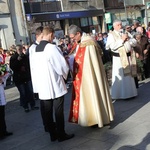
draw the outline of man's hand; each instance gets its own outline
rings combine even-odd
[[[146,49],[143,51],[144,55],[148,53],[148,50]]]
[[[139,54],[137,53],[135,53],[137,59],[138,57],[139,59]]]
[[[128,40],[129,36],[128,38],[128,34],[122,34],[122,39],[124,42]]]

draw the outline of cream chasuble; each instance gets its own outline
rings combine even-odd
[[[101,49],[95,41],[89,36],[84,36],[80,45],[77,51],[74,62],[74,71],[73,88],[72,101],[69,119],[70,122],[76,123],[81,125],[82,126],[90,126],[98,124],[98,127],[103,127],[103,125],[108,124],[113,120],[114,116],[114,111],[112,101],[110,95],[109,88],[101,57],[102,54]]]

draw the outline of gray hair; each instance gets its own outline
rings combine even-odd
[[[143,35],[139,32],[135,32],[134,37],[135,39],[138,35],[142,36]]]
[[[137,20],[136,20],[132,23],[134,24],[138,24],[141,23]]]
[[[78,32],[82,33],[81,27],[80,29],[78,26],[74,25],[70,25],[68,30],[68,34],[73,34],[74,35]]]
[[[122,21],[120,20],[114,20],[113,24],[113,28],[117,23],[122,23]]]

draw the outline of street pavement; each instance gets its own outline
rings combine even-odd
[[[75,134],[75,138],[62,142],[57,142],[59,141],[51,142],[50,139],[49,134],[44,131],[40,114],[40,110],[33,110],[28,113],[25,113],[22,107],[19,106],[19,96],[16,87],[11,86],[6,88],[5,92],[6,96],[8,102],[6,106],[6,119],[7,127],[8,131],[12,131],[13,135],[8,137],[5,139],[0,141],[0,150],[150,150],[150,102],[149,104],[150,96],[150,79],[143,80],[145,81],[140,82],[140,86],[138,90],[138,95],[136,98],[128,100],[121,100],[113,101],[115,112],[115,118],[113,122],[109,125],[102,128],[84,127],[74,124],[68,122],[68,118],[70,106],[71,98],[71,88],[69,88],[69,92],[65,97],[65,124],[66,132]],[[39,100],[35,100],[38,107],[39,105]]]

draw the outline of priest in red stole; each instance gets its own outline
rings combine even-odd
[[[114,118],[114,111],[112,101],[110,94],[108,83],[102,61],[101,57],[102,55],[102,51],[101,49],[95,40],[90,36],[84,33],[82,33],[81,29],[77,26],[72,24],[69,28],[68,33],[71,39],[76,41],[78,43],[74,53],[73,52],[74,57],[73,72],[73,83],[72,100],[69,118],[69,122],[76,123],[82,126],[89,126],[98,125],[98,127],[102,127],[105,125],[109,124]]]

